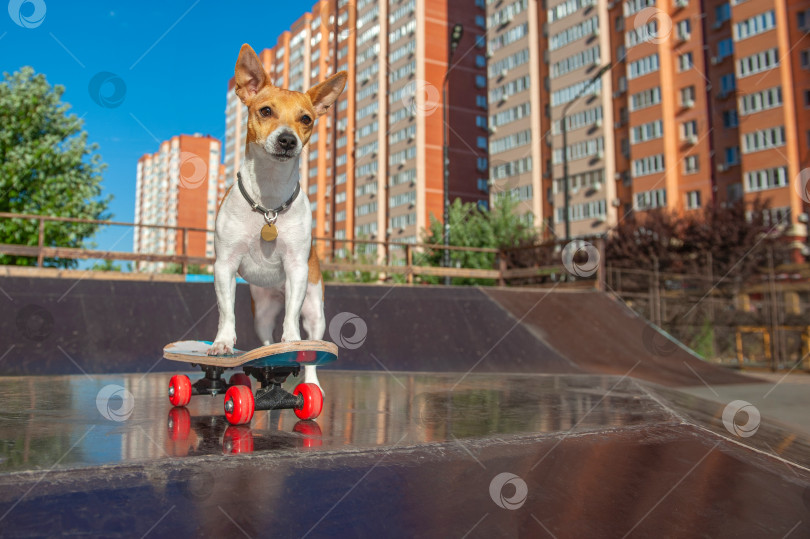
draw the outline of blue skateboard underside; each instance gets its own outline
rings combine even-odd
[[[309,365],[314,366],[318,366],[334,362],[337,358],[335,354],[323,351],[291,351],[270,355],[247,362],[238,367],[293,367]],[[236,357],[246,352],[236,349],[234,354],[226,354],[216,357]],[[205,364],[204,357],[201,357],[200,364]],[[210,341],[202,341],[209,345],[214,344]]]

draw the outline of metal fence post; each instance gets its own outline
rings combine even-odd
[[[38,267],[42,268],[44,263],[44,255],[43,251],[44,245],[44,225],[45,223],[44,219],[40,218],[38,228],[38,248],[39,250],[38,255],[38,259],[37,263]]]

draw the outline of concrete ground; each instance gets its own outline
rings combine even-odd
[[[806,435],[810,434],[810,374],[796,371],[792,373],[753,372],[742,373],[752,379],[752,384],[716,385],[706,384],[695,386],[679,388],[683,392],[719,403],[727,403],[737,400],[744,400],[754,405],[761,412],[762,420],[773,419],[798,430]],[[763,384],[763,379],[768,385]]]

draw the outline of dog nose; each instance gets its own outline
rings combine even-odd
[[[289,133],[283,133],[278,136],[278,143],[280,147],[284,150],[289,150],[295,147],[297,142],[296,138],[293,134]]]

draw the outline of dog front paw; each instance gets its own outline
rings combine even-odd
[[[225,342],[221,341],[216,341],[207,352],[209,356],[225,355],[229,354],[233,354],[233,347]]]

